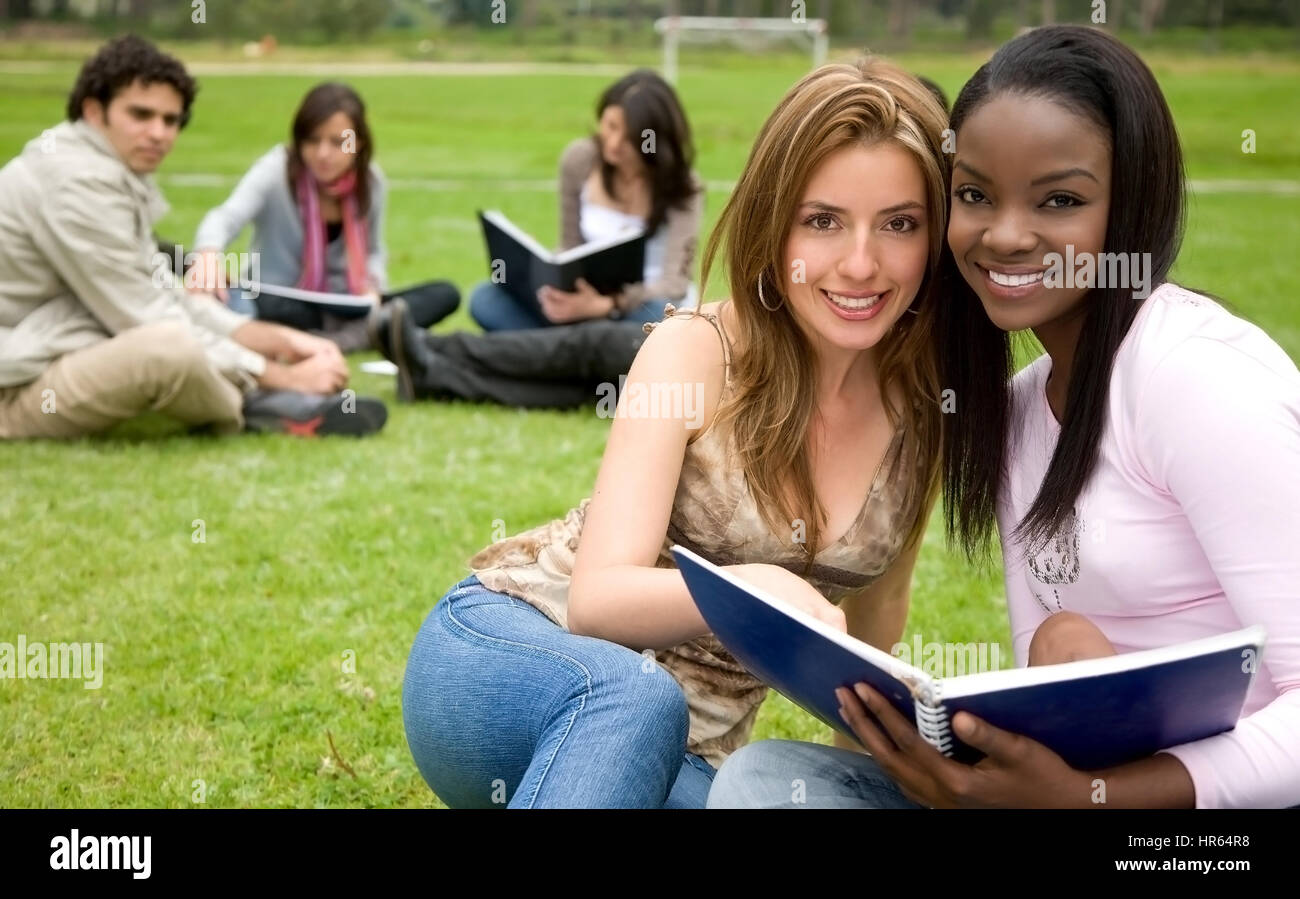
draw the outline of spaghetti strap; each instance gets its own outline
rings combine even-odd
[[[731,359],[731,352],[732,346],[731,341],[726,332],[720,313],[712,313],[705,316],[713,323],[718,331],[723,343],[724,363],[725,367],[729,373]]]
[[[702,313],[695,307],[679,310],[671,303],[665,305],[664,321],[680,313],[703,318],[711,324],[718,333],[722,344],[726,381],[730,381],[731,350],[732,346],[719,314],[715,313]],[[643,325],[643,331],[648,334],[652,332],[656,326],[662,322],[648,322]]]

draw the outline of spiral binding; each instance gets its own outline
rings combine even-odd
[[[941,683],[933,683],[923,691],[914,691],[914,704],[918,731],[925,740],[933,745],[945,756],[952,756],[953,746],[950,717],[941,697],[942,687]]]

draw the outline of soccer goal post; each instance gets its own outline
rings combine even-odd
[[[813,68],[825,63],[828,47],[828,36],[826,20],[803,18],[800,13],[787,18],[702,17],[681,16],[660,18],[655,23],[655,29],[663,38],[663,72],[665,79],[671,83],[676,83],[678,68],[678,48],[681,43],[708,43],[725,41],[754,52],[782,39],[794,39],[811,46]]]

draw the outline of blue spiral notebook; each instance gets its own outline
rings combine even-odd
[[[1084,770],[1104,768],[1149,756],[1159,750],[1232,730],[1240,715],[1265,642],[1264,628],[1256,626],[1180,644],[1099,659],[935,678],[917,667],[843,633],[763,592],[681,546],[671,549],[695,603],[716,637],[753,675],[835,729],[852,738],[852,732],[839,717],[835,688],[866,681],[917,726],[921,735],[944,754],[962,763],[976,763],[983,755],[960,741],[951,728],[951,716],[962,709],[1006,730],[1027,736],[1051,748],[1073,767]]]

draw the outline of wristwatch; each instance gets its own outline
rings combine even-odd
[[[607,316],[610,320],[622,320],[624,317],[624,311],[620,306],[616,297],[610,296],[612,307]]]

